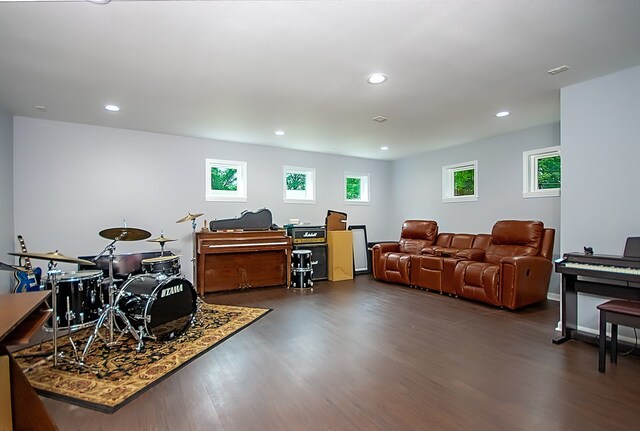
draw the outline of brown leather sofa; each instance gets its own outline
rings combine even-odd
[[[545,300],[552,269],[552,258],[555,230],[544,227],[543,223],[538,221],[503,220],[496,223],[491,234],[464,234],[442,233],[434,237],[433,232],[437,233],[437,223],[433,221],[408,220],[404,223],[400,241],[396,243],[383,243],[374,245],[372,252],[373,274],[376,279],[423,288],[507,308],[514,309]]]
[[[433,245],[436,239],[438,231],[438,227],[437,222],[426,220],[408,220],[403,223],[400,239],[397,243],[383,243],[374,245],[372,249],[372,264],[374,277],[381,280],[409,285],[410,283],[410,275],[409,270],[411,255],[420,254],[423,248]]]
[[[458,296],[508,308],[514,309],[545,300],[551,273],[553,269],[552,258],[555,230],[546,227],[539,221],[502,220],[496,223],[492,231],[492,242],[481,261],[463,260],[456,264],[454,272],[454,288]]]

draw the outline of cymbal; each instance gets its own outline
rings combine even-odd
[[[124,227],[117,227],[115,228],[110,228],[100,231],[99,235],[104,238],[121,241],[136,241],[145,239],[150,237],[151,233],[145,230],[136,228]]]
[[[175,222],[177,223],[181,223],[183,222],[195,220],[197,218],[205,214],[203,213],[198,213],[194,214],[188,213],[188,215],[177,221]]]
[[[165,238],[165,237],[161,235],[162,236],[152,239],[148,239],[147,242],[153,242],[164,243],[168,242],[177,241],[177,239],[173,239]]]
[[[10,255],[22,257],[26,257],[34,259],[39,259],[43,260],[69,263],[87,265],[95,265],[95,263],[91,261],[83,259],[75,258],[66,256],[62,254],[57,251],[53,252],[45,253],[19,252],[21,253],[7,253]]]
[[[20,270],[20,267],[18,267],[10,265],[0,262],[0,270],[13,271]]]

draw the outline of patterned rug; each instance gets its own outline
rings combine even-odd
[[[148,389],[229,337],[243,329],[268,313],[267,309],[207,304],[201,303],[192,326],[181,335],[173,340],[164,342],[145,339],[145,351],[138,353],[136,349],[137,342],[129,335],[123,338],[120,343],[108,350],[99,339],[94,342],[86,359],[86,364],[90,370],[59,362],[56,368],[51,360],[42,360],[42,356],[30,357],[22,356],[52,350],[52,342],[28,348],[14,354],[19,365],[24,369],[42,363],[25,373],[31,384],[39,394],[108,413],[112,413]],[[73,357],[73,351],[67,337],[59,336],[58,350],[65,358]],[[94,329],[89,327],[71,335],[80,350]]]

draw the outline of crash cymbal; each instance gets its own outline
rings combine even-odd
[[[7,253],[10,255],[35,259],[39,259],[43,260],[85,265],[95,265],[95,263],[91,261],[83,259],[75,258],[66,256],[62,254],[57,251],[53,252],[45,253],[19,252],[21,253]]]
[[[145,230],[136,228],[124,227],[117,227],[115,228],[111,228],[100,231],[99,235],[104,238],[121,241],[136,241],[145,239],[150,237],[151,233]]]
[[[197,218],[203,215],[204,215],[204,213],[200,213],[192,214],[188,212],[188,215],[177,221],[175,222],[177,223],[181,223],[183,222],[195,220]]]
[[[173,239],[165,238],[165,237],[161,235],[160,237],[152,239],[148,239],[147,242],[153,242],[164,243],[168,242],[177,241],[177,239]]]
[[[21,268],[19,267],[14,266],[10,265],[0,262],[0,270],[12,271],[21,270]]]

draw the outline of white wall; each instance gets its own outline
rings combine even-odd
[[[13,200],[13,128],[12,117],[5,112],[0,110],[0,223],[0,261],[9,264],[14,264],[14,258],[5,254],[14,251],[14,223]],[[11,272],[3,271],[0,274],[0,294],[9,293],[13,285],[13,277]]]
[[[393,238],[399,237],[402,221],[413,218],[437,220],[440,232],[473,233],[490,233],[495,222],[501,219],[511,219],[542,220],[545,225],[556,229],[555,257],[559,254],[560,214],[560,197],[531,198],[523,199],[522,194],[522,160],[524,151],[560,145],[560,124],[554,123],[427,153],[398,161],[393,167],[394,212],[391,219],[396,229]],[[478,201],[469,202],[442,203],[442,166],[473,160],[478,160]],[[550,293],[559,293],[559,277],[553,274],[550,286]],[[563,194],[565,172],[563,172]]]
[[[275,223],[283,225],[292,217],[314,224],[323,224],[328,209],[347,212],[349,224],[366,224],[369,239],[389,238],[388,211],[391,193],[389,180],[391,162],[354,158],[252,145],[189,138],[20,117],[14,118],[14,166],[29,166],[29,176],[15,171],[14,182],[16,232],[23,233],[30,251],[46,252],[56,249],[68,256],[89,255],[99,253],[109,242],[97,234],[105,228],[122,226],[125,218],[128,226],[149,230],[155,238],[163,229],[165,237],[176,238],[180,241],[167,244],[167,248],[182,256],[181,264],[186,277],[191,280],[191,223],[175,223],[189,212],[204,212],[205,216],[198,219],[198,230],[206,220],[236,217],[244,210],[255,210],[266,207],[272,211]],[[248,161],[248,202],[240,203],[205,202],[205,158]],[[317,203],[313,205],[283,203],[282,165],[316,167],[317,189]],[[342,196],[344,171],[369,173],[371,182],[371,206],[344,206]],[[117,253],[160,250],[157,244],[143,241],[117,243]],[[60,265],[65,271],[73,268],[69,265]]]
[[[640,67],[634,67],[617,73],[564,88],[561,93],[562,149],[563,178],[562,193],[562,222],[561,249],[563,253],[581,251],[584,245],[593,246],[595,253],[622,255],[626,238],[630,236],[640,236],[640,177],[638,173],[638,163],[640,156]],[[579,326],[586,330],[596,332],[598,319],[595,306],[604,300],[582,294],[579,300]]]

